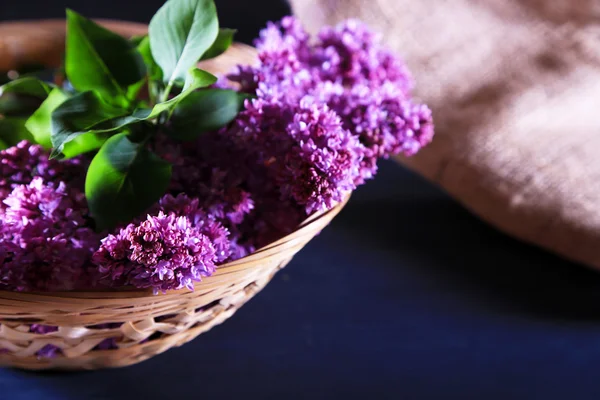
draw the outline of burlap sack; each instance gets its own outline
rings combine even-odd
[[[416,96],[428,103],[434,111],[437,135],[433,144],[416,157],[399,160],[443,187],[453,196],[480,217],[508,233],[556,252],[568,258],[600,268],[600,0],[291,0],[294,12],[312,33],[325,24],[333,24],[348,17],[358,17],[383,34],[385,42],[406,60],[417,82]]]

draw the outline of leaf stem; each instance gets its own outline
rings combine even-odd
[[[161,103],[167,101],[171,90],[172,90],[173,85],[173,81],[170,81],[165,89],[162,94],[159,101]]]

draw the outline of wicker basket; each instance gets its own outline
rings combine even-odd
[[[197,284],[194,291],[183,290],[155,296],[149,291],[66,292],[56,293],[21,293],[0,291],[0,365],[29,369],[93,369],[126,366],[140,362],[169,349],[183,344],[224,321],[266,285],[277,271],[285,266],[302,247],[324,228],[346,203],[338,205],[331,210],[311,217],[298,227],[295,232],[245,258],[220,266],[214,275]],[[64,46],[64,21],[37,21],[0,24],[0,71],[13,69],[25,64],[40,63],[55,65],[61,60],[61,51]],[[235,45],[225,54],[202,66],[214,72],[229,70],[236,63],[252,63],[255,56],[254,50],[247,46]],[[125,35],[145,33],[146,27],[142,25],[110,21],[102,21],[108,27]],[[39,358],[35,354],[49,343],[62,349],[61,354],[53,358]],[[31,324],[58,326],[58,331],[45,334],[29,333]],[[96,346],[107,338],[116,338],[118,349],[106,350],[93,350]],[[95,326],[112,323],[121,325],[112,329],[96,329]]]

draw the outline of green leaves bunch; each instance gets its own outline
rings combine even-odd
[[[67,31],[64,69],[68,83],[67,87],[45,82],[29,76],[9,82],[0,88],[0,146],[11,146],[24,139],[51,149],[51,157],[69,158],[90,152],[96,152],[87,171],[85,191],[91,213],[99,229],[111,228],[122,222],[127,222],[157,201],[167,190],[171,176],[171,165],[149,150],[148,142],[157,134],[165,134],[177,140],[194,140],[204,132],[224,126],[233,120],[242,106],[244,96],[234,91],[209,88],[218,80],[214,75],[195,67],[198,61],[218,56],[232,44],[234,30],[219,28],[216,8],[212,0],[168,0],[150,22],[148,35],[128,40],[71,10],[67,10]]]

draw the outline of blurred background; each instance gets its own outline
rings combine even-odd
[[[158,8],[163,4],[164,0],[129,1],[105,0],[101,2],[82,0],[67,1],[63,0],[28,0],[22,1],[0,0],[0,20],[21,20],[45,18],[64,18],[66,6],[88,17],[97,18],[117,19],[144,23],[148,23]],[[268,20],[276,20],[291,13],[290,8],[285,0],[258,0],[254,1],[234,0],[216,0],[220,22],[223,27],[235,27],[238,31],[237,39],[249,44]]]
[[[470,214],[438,188],[392,161],[384,162],[376,179],[358,190],[345,210],[321,235],[314,239],[272,283],[227,323],[216,328],[187,345],[128,369],[87,373],[34,373],[0,369],[0,399],[168,399],[172,398],[247,399],[508,399],[596,399],[600,398],[597,369],[600,364],[600,278],[594,272],[499,233]],[[128,20],[146,23],[164,1],[156,0],[142,2],[107,0],[96,2],[84,0],[0,0],[0,21],[62,17],[67,6],[89,17]],[[222,26],[237,28],[239,41],[250,43],[265,23],[291,13],[284,0],[216,0]]]

